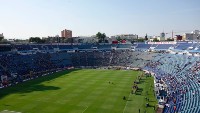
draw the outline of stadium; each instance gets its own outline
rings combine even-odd
[[[0,113],[56,113],[132,113],[142,112],[153,113],[172,113],[176,112],[181,113],[196,113],[200,112],[199,107],[200,103],[198,99],[200,94],[199,87],[200,80],[199,79],[199,42],[155,42],[153,43],[116,44],[30,44],[0,44],[0,74],[1,78],[0,87]]]

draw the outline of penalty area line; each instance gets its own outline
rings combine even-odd
[[[85,105],[85,107],[86,107],[82,113],[84,113],[88,108],[89,107]]]

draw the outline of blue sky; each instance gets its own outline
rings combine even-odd
[[[64,29],[69,29],[73,31],[73,36],[88,36],[96,34],[98,31],[106,33],[109,36],[119,34],[125,34],[129,33],[133,34],[137,34],[140,36],[145,36],[146,33],[150,35],[157,35],[164,30],[166,32],[170,32],[173,30],[178,32],[195,30],[196,29],[200,29],[200,0],[0,0],[0,33],[4,33],[6,38],[28,38],[32,36],[37,36],[42,37],[60,35],[60,31]]]

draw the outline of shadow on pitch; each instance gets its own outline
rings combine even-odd
[[[2,104],[7,107],[8,106],[12,106],[7,104],[6,104]]]
[[[18,84],[13,86],[1,89],[0,90],[0,99],[10,94],[15,94],[17,93],[22,95],[20,96],[27,96],[23,93],[30,93],[35,91],[39,91],[54,90],[58,90],[61,88],[59,87],[51,86],[47,86],[40,83],[44,82],[49,81],[64,75],[65,74],[66,74],[70,73],[74,71],[78,71],[80,69],[75,69],[73,70],[68,70],[52,74],[46,76],[42,76],[38,78],[31,80],[21,83]]]

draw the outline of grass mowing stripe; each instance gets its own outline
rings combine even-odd
[[[128,102],[127,100],[126,103],[126,104],[124,108],[123,113],[124,113]],[[131,92],[128,97],[128,101],[130,99]]]
[[[138,112],[138,108],[145,109],[144,92],[148,90],[150,85],[148,85],[153,83],[153,79],[151,78],[144,79],[144,83],[139,84],[139,88],[143,88],[143,92],[141,92],[141,95],[130,95],[130,92],[133,82],[137,77],[140,72],[136,71],[112,70],[85,69],[81,70],[77,69],[78,70],[73,70],[56,73],[23,83],[9,88],[1,89],[0,92],[0,112],[6,109],[12,111],[19,111],[23,113],[45,113],[43,112],[53,113],[57,112],[62,113],[103,113],[120,113],[124,112],[127,113]],[[130,101],[127,102],[122,99],[123,96],[129,96]],[[149,95],[151,100],[154,101],[154,99],[151,93],[150,91]],[[148,112],[153,113],[152,109],[147,107]],[[154,102],[149,103],[153,105]]]

